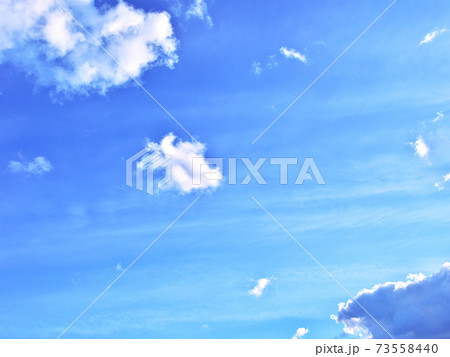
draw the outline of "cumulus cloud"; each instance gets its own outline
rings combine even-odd
[[[261,68],[261,63],[259,62],[254,61],[252,65],[252,71],[254,75],[259,76],[260,76],[263,71],[262,66]]]
[[[310,331],[306,328],[300,327],[302,328],[298,328],[296,332],[292,338],[293,339],[300,339],[304,337],[304,336]]]
[[[441,112],[437,112],[437,116],[432,120],[431,119],[431,123],[432,121],[433,123],[438,121],[444,118],[445,116],[444,111],[439,111]]]
[[[212,164],[205,157],[206,145],[201,143],[177,140],[176,136],[170,133],[162,139],[160,143],[152,142],[147,138],[147,147],[150,152],[160,155],[169,162],[171,174],[170,182],[166,185],[162,186],[162,189],[175,189],[182,193],[188,193],[194,190],[213,189],[219,186],[223,177],[220,167]],[[196,180],[197,174],[199,177],[198,183]]]
[[[297,51],[293,49],[289,49],[285,47],[281,47],[279,52],[287,58],[293,58],[305,63],[307,62],[306,56]]]
[[[260,297],[263,293],[266,288],[271,281],[272,280],[267,278],[263,278],[258,280],[256,286],[252,289],[248,291],[249,294],[254,296],[256,297]]]
[[[8,166],[12,173],[21,173],[21,172],[33,174],[38,175],[51,171],[52,166],[49,160],[44,157],[40,156],[35,158],[31,161],[28,162],[24,160],[22,161],[10,161]]]
[[[392,282],[377,285],[370,289],[364,289],[354,298],[369,311],[378,322],[395,338],[450,338],[450,316],[448,312],[450,308],[450,263],[445,263],[437,274],[427,276],[420,274],[408,274],[406,281]],[[387,338],[386,334],[373,319],[368,316],[356,302],[350,300],[346,303],[340,303],[337,317],[332,314],[331,318],[344,325],[344,333],[355,335],[365,338]]]
[[[192,17],[194,17],[206,22],[211,28],[213,26],[213,22],[211,18],[208,14],[208,8],[206,2],[203,0],[194,0],[194,1],[188,9],[186,13],[186,15],[188,19]]]
[[[447,31],[444,27],[443,29],[437,30],[431,32],[426,34],[424,38],[420,42],[418,45],[419,46],[433,41],[438,36],[446,32]]]
[[[429,152],[429,148],[422,137],[423,136],[419,136],[416,141],[411,143],[414,149],[416,154],[421,158],[426,159],[428,156]]]
[[[58,92],[82,92],[97,91],[103,93],[111,87],[121,85],[129,81],[129,77],[53,0],[0,0],[0,11],[2,18],[0,25],[0,62],[8,62],[19,67],[35,77],[40,85],[55,86]],[[127,71],[131,76],[136,77],[140,75],[151,66],[165,66],[172,68],[178,59],[176,52],[177,43],[170,20],[170,15],[165,12],[145,12],[134,7],[121,0],[114,6],[96,7],[94,0],[58,0],[86,29]]]

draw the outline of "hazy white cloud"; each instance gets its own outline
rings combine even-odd
[[[293,58],[299,60],[304,63],[308,62],[307,61],[306,56],[297,51],[293,49],[289,49],[285,47],[281,47],[280,49],[280,53],[284,55],[287,58]]]
[[[427,276],[420,274],[408,274],[406,281],[392,282],[377,285],[370,289],[365,289],[358,293],[356,300],[395,338],[450,338],[450,314],[448,314],[450,295],[450,263],[445,263],[437,274]],[[387,338],[386,332],[381,329],[377,323],[364,312],[358,304],[350,300],[345,303],[340,303],[338,314],[331,316],[336,322],[344,324],[344,333],[355,335],[365,338]]]
[[[36,78],[39,84],[47,86],[55,86],[58,92],[85,92],[94,91],[105,92],[108,88],[126,83],[130,77],[78,26],[53,0],[0,0],[0,11],[2,18],[0,25],[0,62],[8,62],[23,69]],[[165,12],[147,12],[137,9],[123,1],[119,1],[117,5],[98,8],[92,0],[60,0],[61,4],[70,11],[73,15],[132,76],[138,76],[151,66],[166,66],[172,68],[178,59],[176,52],[177,42],[174,36],[169,14]]]
[[[296,332],[292,338],[293,339],[300,339],[304,337],[304,336],[310,331],[306,328],[300,327],[302,328],[298,328]]]
[[[186,15],[188,19],[192,17],[198,18],[203,21],[204,21],[211,27],[213,26],[213,22],[211,18],[208,14],[208,8],[206,2],[203,0],[195,0],[192,4],[188,9],[186,13]]]
[[[254,75],[259,76],[260,76],[263,71],[262,66],[261,68],[261,63],[259,62],[254,61],[252,65],[252,71]]]
[[[426,34],[424,38],[420,42],[418,46],[431,42],[438,36],[442,34],[447,31],[444,27],[443,29],[437,30],[431,32]]]
[[[444,190],[444,186],[442,182],[437,182],[434,184],[434,188],[435,187],[440,191]]]
[[[258,280],[256,286],[252,289],[248,291],[249,294],[254,296],[256,297],[260,297],[263,293],[265,289],[271,281],[272,280],[267,278],[263,278]]]
[[[421,158],[427,158],[429,153],[429,148],[422,137],[423,136],[419,136],[415,142],[410,143],[414,148],[416,154]]]
[[[447,174],[443,176],[443,180],[441,181],[436,182],[434,186],[440,191],[444,190],[445,183],[449,181],[450,179],[450,173]]]
[[[118,271],[123,271],[123,269],[121,263],[120,262],[116,265],[115,269]]]
[[[20,161],[10,161],[8,166],[12,173],[17,173],[23,172],[27,173],[39,175],[52,170],[52,166],[49,160],[44,157],[40,156],[35,158],[31,161],[28,162],[24,160]]]
[[[162,189],[175,189],[183,193],[188,193],[194,190],[209,189],[213,189],[219,186],[223,176],[219,167],[211,164],[205,157],[206,145],[201,143],[177,140],[176,136],[171,133],[162,139],[159,144],[151,141],[147,138],[147,147],[154,153],[159,153],[164,159],[170,159],[169,163],[171,170],[171,180],[168,184],[163,186]],[[195,159],[196,167],[202,167],[202,173],[200,182],[196,183],[194,179],[194,167],[193,162]],[[205,178],[205,172],[209,176]]]
[[[445,116],[444,111],[439,111],[441,112],[437,112],[437,116],[432,120],[430,121],[432,122],[436,122],[444,118]]]

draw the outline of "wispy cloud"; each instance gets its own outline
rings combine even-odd
[[[207,3],[203,0],[195,0],[188,9],[186,13],[186,15],[188,19],[192,17],[194,17],[206,22],[211,28],[213,26],[213,22],[211,17],[209,16],[208,11]]]
[[[257,76],[260,76],[262,74],[263,70],[261,66],[261,63],[259,62],[254,61],[252,65],[252,73]]]
[[[432,121],[433,123],[438,121],[444,118],[445,116],[444,111],[439,111],[441,112],[437,112],[437,116],[432,120],[431,119],[431,123]]]
[[[267,278],[263,278],[258,280],[256,286],[252,289],[248,291],[249,294],[254,296],[256,297],[260,297],[263,293],[264,291],[271,281],[272,280]]]
[[[310,331],[306,328],[300,327],[302,328],[298,328],[296,332],[292,338],[293,339],[300,339],[304,337],[304,336]]]
[[[285,47],[281,47],[279,52],[287,58],[293,58],[298,60],[304,63],[307,63],[307,59],[306,56],[297,51],[293,49],[289,49]]]
[[[12,173],[19,173],[21,172],[39,175],[52,170],[52,166],[49,160],[44,157],[40,156],[35,158],[31,161],[27,162],[23,160],[24,161],[10,161],[8,166]]]
[[[415,152],[419,157],[424,159],[428,158],[429,150],[429,148],[422,137],[423,136],[419,136],[415,142],[410,143],[413,147],[415,151]]]
[[[437,30],[431,32],[426,34],[424,38],[419,42],[418,46],[434,41],[438,36],[446,32],[448,30],[444,28],[443,29]]]
[[[18,0],[0,2],[0,11],[4,20],[0,22],[0,62],[9,62],[25,70],[36,78],[39,84],[47,86],[55,86],[59,92],[82,92],[97,91],[103,93],[109,88],[121,85],[129,81],[129,76],[110,58],[103,51],[54,1]],[[170,20],[170,15],[165,12],[147,12],[138,9],[120,0],[117,5],[100,9],[94,1],[62,2],[77,19],[132,76],[139,76],[151,66],[166,66],[172,68],[178,59],[176,52],[177,43]]]
[[[438,273],[427,277],[423,274],[408,274],[406,281],[388,282],[374,286],[372,289],[365,289],[357,294],[356,300],[369,311],[382,326],[393,333],[395,338],[450,338],[450,316],[448,312],[448,302],[450,298],[450,263],[445,263]],[[350,300],[346,303],[340,303],[338,314],[330,317],[337,322],[344,324],[344,332],[351,335],[358,335],[364,338],[386,338],[386,334],[354,301]]]
[[[446,184],[449,180],[450,182],[450,173],[447,174],[443,176],[443,180],[436,182],[434,186],[440,191],[444,190],[445,186],[445,182]]]

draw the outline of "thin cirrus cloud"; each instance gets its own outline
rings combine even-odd
[[[307,63],[307,59],[306,56],[297,51],[293,49],[289,49],[285,47],[281,47],[279,52],[287,58],[291,58],[296,59],[304,63]]]
[[[206,22],[209,27],[213,27],[213,22],[211,17],[209,16],[207,3],[203,0],[194,0],[194,1],[188,9],[186,13],[186,16],[188,19],[194,17]]]
[[[254,61],[252,65],[252,72],[254,75],[259,76],[262,74],[263,70],[260,62],[258,62]]]
[[[183,194],[198,190],[214,189],[219,186],[223,178],[220,168],[210,163],[205,157],[206,145],[202,143],[178,140],[174,134],[169,133],[158,144],[147,139],[147,147],[151,152],[161,155],[165,160],[170,160],[171,176],[171,181],[160,189],[173,189]],[[202,167],[202,173],[208,172],[208,179],[202,175],[198,183],[193,180],[194,175],[193,164],[195,158],[197,167]]]
[[[450,317],[448,313],[450,306],[450,262],[443,265],[438,273],[428,276],[421,274],[409,274],[406,281],[392,282],[377,285],[370,289],[364,289],[354,298],[395,338],[450,338]],[[340,303],[338,314],[330,316],[333,320],[344,325],[344,333],[354,335],[364,338],[387,338],[386,334],[375,321],[366,314],[358,304],[350,300],[346,303]]]
[[[445,185],[449,180],[450,182],[450,173],[447,174],[443,176],[443,180],[439,181],[434,184],[435,187],[440,191],[444,190],[445,186]]]
[[[433,41],[440,35],[441,35],[447,31],[444,27],[443,29],[437,30],[431,32],[426,34],[424,38],[419,42],[418,46],[420,46],[429,43]]]
[[[301,327],[302,328],[298,328],[296,332],[292,338],[293,339],[300,339],[304,337],[309,331],[307,328]]]
[[[271,279],[267,278],[262,278],[258,280],[257,279],[257,283],[254,288],[248,291],[249,294],[256,297],[260,297],[271,281]]]
[[[432,120],[430,121],[434,123],[439,121],[443,119],[445,116],[444,111],[439,111],[441,112],[437,112],[437,116]]]
[[[54,0],[5,0],[0,2],[0,11],[2,18],[0,25],[0,63],[11,63],[35,77],[39,85],[56,87],[57,92],[81,92],[85,93],[93,91],[104,93],[111,87],[122,85],[130,80],[129,76],[59,7]],[[137,9],[123,1],[119,1],[116,6],[98,7],[93,0],[59,1],[126,70],[131,76],[136,77],[152,66],[164,66],[172,68],[178,60],[176,52],[177,43],[170,20],[170,15],[166,12],[147,12]]]
[[[20,161],[10,161],[8,166],[12,173],[27,173],[36,175],[40,175],[44,173],[52,170],[52,166],[49,160],[44,157],[40,156],[28,162],[24,160]]]

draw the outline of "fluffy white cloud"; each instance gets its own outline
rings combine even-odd
[[[426,34],[424,38],[420,41],[419,46],[431,42],[438,36],[442,34],[447,31],[445,28],[444,29],[436,30]]]
[[[301,327],[303,328],[298,328],[296,332],[292,338],[293,339],[300,339],[304,337],[309,331],[307,328],[305,328]]]
[[[392,282],[377,285],[370,289],[363,289],[355,298],[394,338],[450,338],[450,316],[448,312],[450,308],[450,263],[445,263],[438,273],[427,277],[422,274],[409,274],[406,281]],[[350,300],[346,303],[340,303],[337,317],[332,314],[331,318],[344,325],[344,332],[366,338],[387,338],[386,334],[373,319],[368,316],[356,302]]]
[[[12,173],[17,173],[24,172],[38,175],[47,172],[51,171],[52,167],[50,161],[45,158],[40,156],[29,162],[23,161],[10,161],[8,166]]]
[[[422,137],[423,136],[419,136],[416,141],[411,143],[411,144],[414,148],[416,154],[421,158],[427,158],[429,153],[429,148]]]
[[[442,177],[444,178],[444,182],[448,182],[450,179],[450,173],[447,174]]]
[[[280,49],[280,53],[284,55],[287,58],[293,58],[299,60],[304,63],[308,62],[307,61],[306,56],[297,51],[293,49],[289,49],[285,47],[281,47]]]
[[[165,159],[169,159],[169,163],[171,172],[171,181],[161,189],[175,189],[183,193],[188,193],[194,190],[209,189],[213,189],[219,186],[223,176],[219,167],[211,164],[205,157],[206,145],[201,143],[177,140],[176,136],[171,133],[162,139],[159,144],[151,141],[147,139],[147,146],[150,151],[161,155]],[[198,183],[196,180],[196,176],[201,173]]]
[[[254,61],[252,65],[252,71],[254,75],[259,76],[260,76],[263,71],[262,66],[261,68],[261,63],[259,62]]]
[[[211,18],[208,14],[208,10],[206,2],[203,0],[194,0],[194,1],[188,9],[186,13],[186,15],[188,19],[192,17],[198,18],[203,21],[205,21],[210,27],[214,26]]]
[[[53,0],[0,0],[0,11],[2,18],[0,25],[0,62],[10,62],[36,77],[39,84],[49,86],[55,86],[59,92],[88,92],[92,90],[104,93],[109,87],[117,86],[129,81],[129,77]],[[134,77],[138,76],[151,66],[166,66],[171,68],[178,59],[176,53],[177,42],[174,36],[169,14],[165,12],[146,12],[134,8],[126,2],[119,0],[118,5],[98,8],[92,0],[59,0],[62,6],[66,8],[107,51]]]
[[[248,291],[249,294],[254,296],[256,297],[260,297],[263,293],[265,289],[271,281],[272,280],[267,278],[263,278],[258,280],[256,286],[252,289]]]

